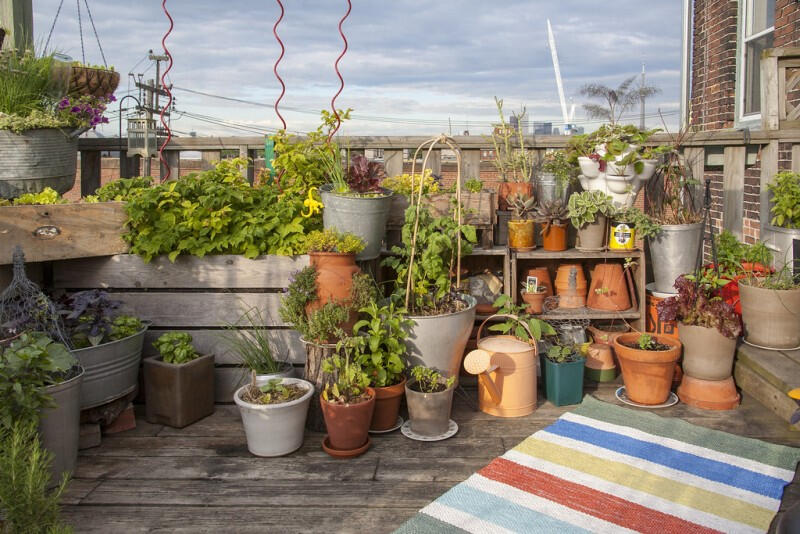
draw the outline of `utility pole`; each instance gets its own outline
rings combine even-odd
[[[644,92],[640,92],[640,129],[643,130],[645,129],[645,99]],[[643,61],[642,65],[641,78],[641,82],[640,89],[645,87],[645,65]]]
[[[0,29],[6,30],[2,45],[4,49],[15,48],[22,51],[33,47],[33,17],[32,0],[0,0]]]
[[[160,115],[162,111],[159,105],[159,95],[168,96],[167,92],[160,86],[160,63],[168,61],[169,58],[165,55],[155,55],[151,49],[149,52],[149,59],[156,62],[156,80],[151,79],[144,83],[140,81],[136,82],[136,86],[145,93],[143,110],[145,111],[148,127],[154,124],[154,115]],[[152,171],[151,158],[144,158],[144,167],[145,175],[150,176]],[[155,128],[158,136],[162,134],[161,129],[156,124]],[[164,111],[164,116],[169,116],[169,111]]]

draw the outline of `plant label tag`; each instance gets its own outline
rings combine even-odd
[[[538,293],[538,277],[532,276],[527,276],[526,285],[526,293]]]

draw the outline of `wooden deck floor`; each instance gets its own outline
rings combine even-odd
[[[358,459],[345,461],[329,458],[319,447],[323,435],[307,434],[303,448],[290,456],[272,459],[256,458],[248,453],[238,411],[234,405],[218,405],[215,414],[182,430],[147,423],[138,417],[136,430],[104,438],[101,447],[82,451],[75,477],[65,499],[64,517],[79,532],[278,532],[390,532],[435,498],[568,410],[543,402],[531,416],[514,419],[500,419],[475,411],[457,394],[452,417],[461,427],[457,436],[439,443],[422,443],[409,440],[398,432],[373,438],[373,448]],[[794,432],[755,400],[745,397],[740,408],[732,412],[707,412],[681,404],[658,412],[700,425],[781,444],[800,446],[800,432]],[[615,403],[612,384],[589,392],[601,400]],[[800,477],[796,477],[784,500],[800,501]],[[466,390],[474,398],[475,389]]]

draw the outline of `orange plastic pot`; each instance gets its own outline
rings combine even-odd
[[[567,249],[567,225],[555,222],[553,223],[545,223],[545,224],[541,233],[543,237],[543,249],[549,251],[562,251]]]
[[[508,222],[508,238],[509,248],[518,251],[529,251],[535,249],[535,226],[533,220],[512,220]]]
[[[614,339],[613,344],[622,372],[627,395],[634,402],[647,405],[663,404],[668,398],[672,384],[675,371],[675,364],[680,357],[682,345],[679,341],[670,337],[658,335],[653,336],[656,342],[669,346],[669,350],[659,351],[648,351],[626,346],[625,343],[636,344],[639,338],[640,333],[629,333],[621,335]]]

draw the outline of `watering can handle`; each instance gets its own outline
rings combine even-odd
[[[523,326],[530,336],[530,340],[528,342],[534,349],[534,355],[538,354],[538,349],[536,341],[534,337],[527,324],[523,321],[519,320],[518,316],[511,314],[493,314],[484,320],[479,327],[476,337],[476,345],[480,345],[482,330],[486,323],[491,319],[499,317],[503,317],[508,318],[519,321],[519,324]]]

